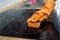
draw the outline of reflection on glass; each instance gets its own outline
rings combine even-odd
[[[19,8],[24,8],[25,6],[25,10],[27,8],[35,8],[33,9],[38,8],[42,8],[46,1],[47,0],[33,0],[35,1],[31,0],[26,0],[28,1],[23,1],[23,2],[20,6],[19,4]]]

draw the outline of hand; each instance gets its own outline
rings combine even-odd
[[[43,20],[47,19],[47,15],[39,11],[38,11],[34,13],[27,21],[29,27],[38,28],[39,28],[40,25],[42,21],[45,21]]]

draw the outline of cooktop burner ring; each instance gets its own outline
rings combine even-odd
[[[23,27],[22,30],[18,31],[15,31],[16,27],[13,31],[13,27],[14,28],[16,24],[14,26],[10,25],[9,28],[10,31],[17,34],[33,34],[40,33],[46,30],[47,30],[48,27],[43,27],[44,26],[46,26],[46,22],[48,24],[52,23],[50,22],[44,21],[44,23],[43,21],[41,25],[42,27],[39,28],[39,29],[28,28],[28,25],[27,27],[26,25],[27,28],[25,28],[25,31]],[[18,21],[17,25],[19,23]],[[24,32],[22,32],[23,29]],[[47,25],[47,26],[48,26],[49,25]],[[22,27],[22,26],[21,25],[21,27]],[[18,29],[18,28],[17,27],[17,29]]]
[[[42,32],[42,30],[41,29],[37,29],[40,31],[36,32],[30,33],[23,33],[25,32],[21,33],[23,32],[17,32],[12,30],[10,25],[9,27],[10,31],[14,33],[21,34],[34,34]]]

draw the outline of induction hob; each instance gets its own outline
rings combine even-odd
[[[38,29],[28,28],[26,20],[36,11],[40,9],[24,9],[24,10],[22,9],[21,10],[19,9],[17,10],[17,9],[12,9],[4,12],[5,12],[1,13],[2,16],[1,16],[1,19],[3,19],[3,20],[1,20],[2,25],[0,24],[0,27],[2,27],[0,28],[0,34],[1,36],[19,37],[19,38],[41,39],[41,40],[44,39],[45,40],[45,39],[48,40],[48,39],[51,39],[52,40],[54,39],[54,40],[57,40],[58,39],[58,31],[56,30],[55,26],[58,25],[56,24],[57,22],[56,21],[57,21],[57,15],[55,15],[56,12],[54,10],[48,19],[49,19],[42,22],[41,26],[40,26],[41,28]],[[50,30],[52,30],[52,31],[48,31],[48,28],[50,28],[48,27],[49,25],[53,25],[53,27],[52,26]],[[50,36],[50,34],[52,35]],[[51,20],[51,19],[53,19]],[[52,29],[54,29],[52,30]],[[53,30],[55,30],[53,31]],[[7,21],[8,20],[8,21]],[[49,37],[50,36],[50,37]],[[51,38],[50,38],[51,37]]]

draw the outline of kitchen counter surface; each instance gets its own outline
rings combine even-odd
[[[0,36],[0,40],[34,40],[36,39],[31,39],[19,38],[10,37]]]

